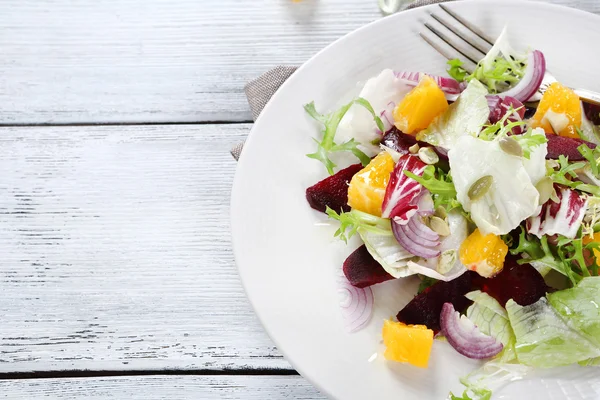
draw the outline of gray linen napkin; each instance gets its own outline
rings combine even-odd
[[[270,99],[279,88],[293,73],[298,68],[294,66],[277,66],[251,81],[246,84],[244,89],[252,114],[253,120],[256,120],[259,115]],[[407,9],[448,1],[451,0],[418,0],[408,6]],[[243,148],[244,142],[240,142],[233,146],[230,152],[236,161],[239,159]]]

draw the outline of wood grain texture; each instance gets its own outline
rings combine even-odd
[[[256,400],[272,399],[277,400],[289,399],[300,400],[325,400],[324,396],[299,376],[142,376],[136,377],[57,379],[51,379],[0,381],[0,398],[31,400],[43,399],[70,400],[78,400],[83,398],[91,400],[117,399],[146,400],[171,399],[184,400],[231,400],[235,399]]]
[[[376,0],[308,0],[298,3],[287,0],[254,0],[241,3],[237,0],[103,0],[84,2],[65,0],[3,0],[0,4],[0,49],[0,124],[67,123],[244,121],[252,119],[243,92],[243,84],[276,65],[285,64],[299,65],[325,46],[347,33],[380,17]],[[596,0],[554,0],[550,2],[569,5],[600,14],[600,3]]]
[[[72,369],[119,370],[162,369],[290,368],[261,329],[241,288],[231,249],[229,223],[229,199],[235,164],[229,152],[230,146],[244,137],[250,128],[248,124],[231,125],[38,127],[0,128],[0,168],[2,175],[0,186],[0,311],[2,323],[0,334],[0,372]]]
[[[278,64],[300,64],[326,45],[348,32],[379,17],[376,1],[312,0],[296,3],[289,0],[262,0],[241,2],[237,0],[102,0],[89,2],[21,0],[0,1],[0,48],[0,123],[70,123],[99,122],[242,121],[252,119],[243,94],[243,86],[248,81]]]

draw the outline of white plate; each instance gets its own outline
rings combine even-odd
[[[388,282],[374,287],[376,306],[373,318],[366,328],[355,334],[345,333],[339,311],[335,281],[335,272],[354,248],[333,239],[334,226],[319,226],[327,217],[309,208],[305,198],[305,189],[327,175],[321,163],[304,156],[316,149],[311,137],[317,134],[317,127],[303,111],[302,105],[314,100],[318,110],[331,110],[356,92],[356,85],[386,68],[443,74],[446,61],[417,36],[423,22],[431,20],[429,14],[435,7],[419,8],[376,21],[342,38],[319,53],[300,68],[276,94],[258,119],[246,144],[237,170],[232,196],[232,230],[236,261],[247,295],[266,330],[290,363],[325,394],[337,399],[445,399],[451,389],[456,394],[462,391],[458,379],[476,367],[478,363],[461,356],[443,342],[435,342],[428,370],[405,365],[385,362],[381,356],[371,363],[367,361],[372,354],[381,351],[381,326],[384,319],[395,315],[415,294],[414,280]],[[448,3],[451,8],[495,36],[508,23],[512,42],[544,51],[550,70],[565,84],[600,90],[600,54],[597,49],[600,32],[600,18],[582,11],[540,3],[497,0]],[[562,399],[600,398],[600,382],[597,369],[569,368],[514,383],[495,394],[494,398]]]

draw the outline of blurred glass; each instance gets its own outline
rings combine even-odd
[[[378,0],[379,7],[382,12],[386,15],[392,14],[407,7],[409,5],[415,1],[413,0]]]

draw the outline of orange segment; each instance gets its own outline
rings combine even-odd
[[[381,216],[382,203],[384,198],[387,185],[389,181],[390,175],[394,168],[395,164],[392,157],[386,152],[382,152],[375,157],[368,165],[353,176],[348,189],[348,203],[352,208],[377,216]]]
[[[383,340],[386,347],[384,354],[385,358],[392,361],[402,362],[406,362],[418,367],[427,368],[433,342],[434,332],[423,325],[407,325],[400,322],[385,320],[382,332]]]
[[[461,245],[459,251],[460,260],[467,268],[476,272],[480,275],[487,278],[491,277],[500,272],[503,268],[505,258],[508,252],[508,247],[500,237],[493,234],[482,235],[478,228],[465,239]]]
[[[421,79],[418,85],[408,93],[400,103],[395,108],[393,114],[395,125],[398,129],[407,134],[415,134],[419,131],[428,127],[434,119],[448,108],[448,103],[443,92],[432,78],[425,75]]]
[[[581,127],[582,115],[579,96],[570,89],[557,82],[551,84],[542,97],[536,112],[532,119],[532,127],[542,127],[546,133],[555,133],[561,136],[573,138],[578,138],[577,129]]]
[[[594,257],[597,265],[598,264],[600,263],[600,251],[596,249],[593,249],[593,256],[590,254],[584,254],[586,257],[586,262],[589,266],[593,264]],[[588,235],[583,236],[583,244],[586,245],[593,242],[597,242],[600,243],[600,232],[595,232],[592,238]]]

